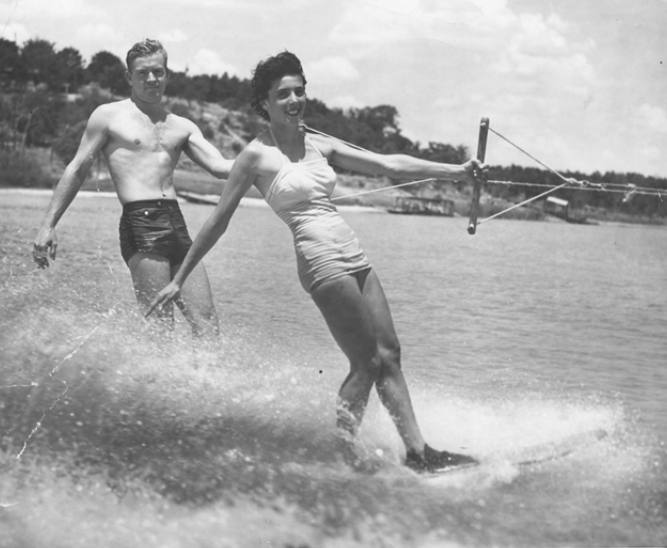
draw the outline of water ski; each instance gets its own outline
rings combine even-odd
[[[506,463],[520,467],[527,467],[563,458],[594,443],[606,437],[608,433],[603,429],[595,429],[570,435],[555,441],[545,442],[504,452],[491,459],[485,459],[475,463],[468,463],[456,466],[452,466],[422,475],[426,478],[435,478],[448,474],[499,462]]]

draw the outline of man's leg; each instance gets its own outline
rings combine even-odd
[[[180,297],[177,304],[188,321],[195,336],[213,337],[219,334],[218,318],[214,305],[209,280],[204,265],[200,262],[192,271],[181,288]],[[175,267],[172,274],[179,268]]]
[[[168,284],[171,279],[171,269],[168,259],[158,254],[137,252],[129,259],[128,263],[136,297],[142,312],[145,313],[158,291]],[[170,327],[173,325],[173,306],[171,304],[156,310],[151,314]]]

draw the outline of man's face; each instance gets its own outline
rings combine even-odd
[[[137,58],[132,62],[132,66],[127,75],[129,83],[131,87],[133,96],[145,102],[151,103],[160,102],[167,82],[167,71],[163,54],[159,52],[146,56]]]

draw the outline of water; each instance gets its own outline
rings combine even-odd
[[[464,219],[443,219],[345,211],[383,280],[402,344],[405,369],[422,429],[432,445],[471,452],[489,464],[427,484],[399,466],[403,451],[390,422],[374,395],[360,437],[366,449],[387,463],[378,474],[365,474],[349,470],[335,454],[334,396],[347,368],[315,307],[299,287],[288,230],[266,207],[240,207],[227,234],[206,259],[224,334],[218,344],[195,347],[182,321],[171,338],[154,336],[136,314],[127,271],[120,258],[116,236],[119,205],[107,196],[79,196],[60,223],[59,260],[47,273],[33,269],[28,248],[49,196],[37,193],[0,193],[0,442],[0,546],[100,547],[409,546],[598,546],[663,545],[667,544],[667,372],[667,295],[667,231],[663,228],[615,225],[587,226],[498,220],[482,225],[474,238],[466,234]],[[604,440],[590,442],[568,457],[525,469],[514,466],[501,455],[600,428],[609,432]],[[186,204],[183,210],[193,232],[198,230],[211,208]]]

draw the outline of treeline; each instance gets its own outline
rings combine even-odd
[[[27,40],[21,47],[12,41],[0,38],[0,162],[5,169],[2,184],[23,184],[20,180],[7,180],[8,152],[23,150],[27,147],[48,147],[65,162],[72,157],[90,113],[99,105],[127,95],[129,90],[125,75],[125,62],[109,51],[100,51],[86,64],[78,50],[72,47],[57,50],[52,42],[40,39]],[[466,146],[454,146],[438,142],[413,142],[401,133],[398,110],[391,105],[346,109],[330,108],[321,101],[311,98],[305,120],[312,127],[364,148],[383,153],[404,153],[439,162],[460,163],[470,158]],[[210,122],[193,116],[192,102],[216,103],[231,111],[241,113],[236,118],[242,120],[241,137],[249,141],[264,122],[249,108],[250,80],[228,75],[190,75],[186,72],[171,72],[165,94],[176,102],[174,112],[189,117],[198,123],[208,139],[225,130],[225,121],[218,127],[211,127]],[[667,215],[667,210],[661,196],[637,194],[631,201],[625,201],[623,193],[562,190],[558,195],[569,199],[579,206],[587,205],[614,209],[623,208],[642,215]],[[565,176],[597,183],[632,184],[642,188],[657,189],[667,192],[667,179],[650,177],[635,173],[597,172],[591,174],[564,172]],[[557,176],[545,170],[512,165],[508,167],[492,167],[489,179],[556,185],[562,182]],[[543,192],[545,188],[538,186],[488,185],[487,191],[507,199],[516,200]],[[27,184],[40,184],[32,173]]]
[[[558,190],[556,196],[569,200],[573,208],[583,208],[587,206],[649,217],[667,217],[667,179],[644,175],[637,173],[621,173],[612,171],[587,173],[566,170],[560,172],[564,177],[593,183],[582,187],[568,187]],[[492,181],[512,181],[530,184],[524,185],[487,184],[486,190],[493,195],[515,202],[543,193],[547,188],[541,185],[556,186],[565,182],[552,172],[537,168],[512,165],[510,166],[492,166],[489,171],[488,179]],[[599,185],[603,186],[605,190],[600,189]]]
[[[14,42],[0,38],[0,88],[4,93],[0,109],[1,139],[4,146],[51,146],[56,143],[55,152],[61,149],[56,142],[61,134],[75,126],[81,132],[81,124],[98,104],[129,93],[123,60],[108,51],[101,51],[93,55],[86,65],[80,52],[71,46],[56,51],[54,44],[42,39],[30,39],[20,47]],[[411,154],[436,161],[463,163],[468,157],[467,147],[431,142],[424,147],[401,135],[396,107],[386,105],[346,110],[329,108],[321,101],[311,100],[305,122],[314,127],[365,148],[382,152],[397,152]],[[250,81],[229,75],[189,75],[185,72],[171,72],[166,90],[166,96],[192,101],[217,103],[228,109],[242,111],[247,119],[242,132],[244,137],[251,138],[262,122],[249,107]],[[78,101],[67,101],[66,95],[76,93],[86,89]],[[180,106],[178,114],[187,115],[187,108]],[[202,128],[209,135],[218,128]]]

